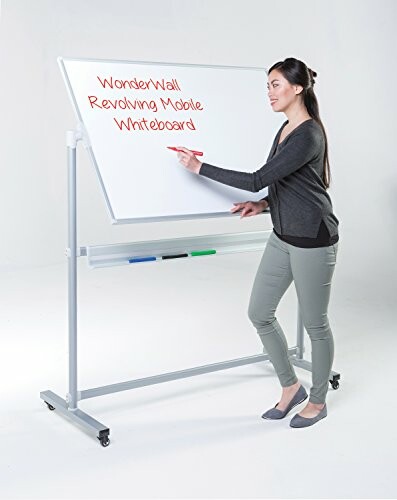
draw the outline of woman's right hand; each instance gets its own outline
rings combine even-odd
[[[257,202],[248,201],[239,203],[234,203],[235,206],[229,210],[233,213],[237,212],[241,210],[241,218],[246,217],[253,216],[261,213],[269,206],[267,200],[261,200]]]

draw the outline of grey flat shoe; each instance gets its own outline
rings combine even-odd
[[[297,414],[291,419],[290,424],[291,427],[299,428],[311,426],[323,418],[327,417],[327,408],[326,403],[323,408],[319,413],[318,415],[312,418],[309,418],[303,417]]]
[[[276,419],[281,419],[285,417],[289,412],[293,408],[302,402],[307,399],[308,395],[304,387],[301,385],[291,401],[287,407],[284,411],[277,409],[276,407],[278,403],[275,406],[275,407],[268,410],[262,415],[262,418],[267,419],[275,420]]]

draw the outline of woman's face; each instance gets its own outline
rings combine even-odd
[[[299,99],[298,95],[301,91],[303,87],[296,85],[292,85],[283,77],[282,73],[274,69],[268,76],[268,82],[267,84],[269,101],[273,111],[280,112],[285,112],[290,106],[295,104],[297,99]]]

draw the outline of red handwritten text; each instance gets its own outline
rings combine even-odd
[[[97,75],[97,79],[98,79],[103,88],[120,89],[125,89],[127,88],[135,90],[148,90],[152,89],[157,90],[169,90],[179,91],[181,90],[178,83],[177,79],[171,79],[171,82],[164,79],[158,80],[153,80],[152,78],[148,80],[138,80],[136,77],[131,80],[127,80],[113,79],[112,75],[109,79],[103,79]]]
[[[131,117],[128,117],[127,121],[114,119],[116,123],[120,130],[131,131],[136,131],[134,130],[143,131],[156,130],[160,131],[167,130],[196,130],[195,126],[191,118],[187,121],[161,121],[157,119],[153,120],[149,122],[146,118],[139,119],[134,121]]]

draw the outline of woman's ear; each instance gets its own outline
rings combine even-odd
[[[300,85],[295,85],[295,91],[296,95],[302,94],[300,93],[303,91],[303,87]]]

